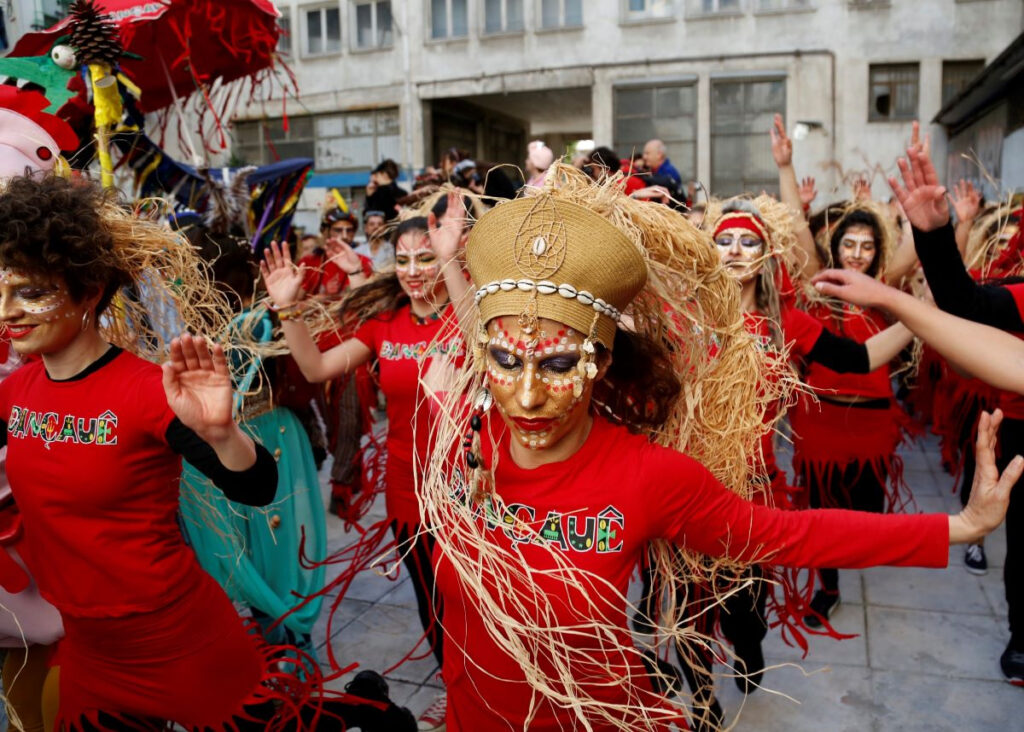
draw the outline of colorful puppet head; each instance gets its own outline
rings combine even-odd
[[[52,171],[58,162],[62,150],[75,150],[79,141],[71,128],[65,121],[45,111],[49,104],[43,95],[34,91],[24,91],[5,85],[0,85],[0,179],[24,174],[27,169],[34,171]]]

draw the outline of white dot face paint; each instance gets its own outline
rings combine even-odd
[[[585,423],[589,402],[589,386],[578,396],[574,395],[574,384],[582,378],[577,372],[583,336],[564,325],[541,318],[537,329],[530,333],[524,333],[514,318],[497,318],[488,323],[487,374],[489,386],[499,410],[517,442],[528,449],[541,450],[554,446],[568,434]]]
[[[429,244],[429,236],[423,231],[411,231],[402,235],[396,244],[395,265],[396,274],[403,289],[411,299],[438,302],[444,301],[446,297],[439,258]]]
[[[22,354],[45,354],[59,351],[72,341],[81,331],[85,309],[73,302],[64,283],[46,276],[3,268],[0,271],[0,321],[10,337],[15,350]]]

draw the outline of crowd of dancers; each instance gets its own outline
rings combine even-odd
[[[1024,341],[1021,209],[982,199],[969,183],[943,188],[916,126],[889,203],[875,202],[862,184],[850,199],[814,212],[814,182],[798,182],[784,123],[770,132],[781,194],[693,201],[656,139],[633,161],[603,146],[569,165],[540,143],[531,143],[520,190],[453,149],[411,195],[396,186],[394,164],[375,169],[362,215],[330,207],[319,232],[256,251],[226,223],[156,215],[81,180],[56,176],[46,164],[6,171],[0,194],[0,320],[4,327],[0,412],[8,488],[0,523],[4,694],[11,721],[26,730],[218,729],[519,730],[719,728],[725,717],[715,692],[717,662],[746,694],[764,683],[763,639],[773,626],[790,642],[807,634],[834,634],[829,619],[841,602],[839,570],[873,565],[945,567],[951,544],[964,544],[967,570],[986,571],[983,539],[1007,517],[1005,577],[1010,637],[999,663],[1009,682],[1024,683],[1023,496],[1010,493],[1024,469]],[[332,617],[356,573],[400,567],[411,577],[423,631],[419,653],[436,657],[445,690],[419,720],[391,702],[381,671],[403,659],[319,657],[311,636],[318,618]],[[897,450],[928,428],[941,436],[946,466],[959,483],[964,510],[955,515],[918,513]],[[332,554],[325,539],[327,510],[357,529],[363,540]],[[774,446],[780,429],[793,436],[793,474],[778,467]],[[366,511],[383,491],[387,519],[371,527]],[[330,504],[321,498],[319,476],[330,455]]]

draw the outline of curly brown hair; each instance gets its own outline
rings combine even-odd
[[[63,280],[72,299],[77,302],[99,293],[96,314],[102,314],[118,290],[132,283],[131,275],[112,264],[110,254],[115,246],[114,235],[105,224],[102,212],[117,195],[93,185],[48,176],[44,177],[17,177],[10,180],[0,193],[0,266],[46,276],[58,276]]]

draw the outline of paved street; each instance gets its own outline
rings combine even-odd
[[[880,730],[990,730],[1002,732],[1024,728],[1024,691],[1004,683],[997,661],[1008,639],[1001,573],[1006,541],[1001,527],[988,541],[989,574],[983,577],[972,576],[963,569],[961,547],[952,549],[950,567],[944,570],[889,569],[842,572],[840,578],[843,603],[832,618],[837,631],[858,636],[844,641],[812,637],[808,657],[801,659],[800,650],[786,646],[776,632],[769,635],[764,648],[769,668],[761,690],[744,700],[730,679],[719,681],[719,695],[730,723],[736,721],[736,730]],[[341,663],[357,661],[378,670],[399,660],[421,633],[412,588],[404,575],[396,582],[368,573],[357,579],[340,608],[331,641]],[[958,510],[958,498],[950,493],[951,478],[940,469],[937,443],[932,439],[903,451],[907,478],[922,512]],[[418,713],[432,701],[440,685],[432,659],[407,662],[389,676],[393,698]],[[331,547],[343,546],[354,538],[344,532],[340,520],[330,518]],[[325,661],[325,622],[322,618],[315,640]],[[373,507],[373,519],[383,517],[383,500]]]

